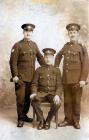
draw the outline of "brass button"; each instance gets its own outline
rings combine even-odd
[[[68,50],[68,53],[70,53],[70,50]]]
[[[68,73],[68,70],[65,71]]]

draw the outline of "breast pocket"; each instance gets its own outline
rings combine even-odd
[[[29,51],[21,51],[19,57],[19,61],[28,61],[31,55]]]
[[[56,81],[56,76],[54,74],[53,77],[52,75],[50,79],[54,81]]]
[[[79,52],[70,52],[70,61],[76,63],[74,62],[79,62]]]
[[[39,80],[42,80],[46,78],[43,76],[38,77],[41,79]]]
[[[39,84],[43,86],[45,86],[47,84],[46,77],[44,76],[40,76],[39,79]]]
[[[29,52],[23,51],[20,52],[20,57],[22,58],[26,56],[28,53]]]

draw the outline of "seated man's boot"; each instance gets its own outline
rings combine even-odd
[[[73,124],[68,122],[68,121],[65,120],[57,125],[60,127],[63,127],[72,125]]]
[[[24,115],[23,121],[31,123],[32,121],[33,123],[33,119],[28,117],[27,115]]]
[[[50,122],[47,122],[47,120],[44,124],[44,129],[46,130],[50,129]]]
[[[80,125],[79,122],[75,122],[74,125],[75,130],[76,129],[80,129]]]
[[[44,122],[42,121],[40,121],[37,128],[38,130],[42,130],[44,127]]]
[[[23,127],[24,123],[22,120],[19,120],[17,124],[17,127]]]

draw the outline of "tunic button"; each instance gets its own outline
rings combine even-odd
[[[70,53],[70,50],[68,50],[68,53]]]
[[[69,57],[66,58],[69,59]]]
[[[68,70],[65,71],[68,73]]]
[[[67,64],[66,64],[67,66],[69,65]]]

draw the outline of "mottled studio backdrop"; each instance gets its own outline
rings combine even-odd
[[[65,28],[67,23],[71,22],[75,22],[79,23],[82,27],[81,28],[81,35],[79,40],[80,42],[88,47],[89,43],[88,41],[89,35],[88,30],[89,28],[88,23],[89,25],[88,19],[89,1],[87,0],[0,0],[0,107],[4,107],[8,105],[12,106],[15,102],[14,88],[14,84],[10,82],[11,75],[9,65],[9,61],[11,49],[14,43],[18,41],[23,38],[23,36],[21,26],[23,23],[30,22],[36,25],[36,28],[32,36],[32,39],[37,42],[38,45],[40,49],[41,50],[46,47],[50,47],[54,48],[58,51],[62,48],[64,43],[68,40],[67,32]],[[88,109],[89,105],[89,85],[87,85],[84,90],[83,96],[82,99],[82,112],[87,113],[89,113]],[[38,66],[38,63],[36,63],[36,66]]]

